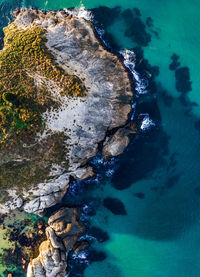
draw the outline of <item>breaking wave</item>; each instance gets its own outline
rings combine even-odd
[[[92,21],[93,19],[93,17],[92,12],[86,9],[85,8],[82,2],[79,7],[72,9],[74,10],[65,9],[66,12],[75,16],[79,18],[83,18],[89,21]]]
[[[120,53],[124,58],[124,64],[131,72],[133,76],[135,81],[136,81],[136,88],[135,88],[138,94],[145,94],[149,92],[147,90],[148,82],[146,79],[142,79],[140,76],[140,75],[135,69],[135,61],[136,57],[134,52],[130,50],[122,50],[124,51],[120,51]]]
[[[141,122],[140,129],[143,131],[145,131],[154,126],[155,126],[155,124],[151,118],[150,120],[149,114],[140,114],[141,118],[142,116],[143,118]]]

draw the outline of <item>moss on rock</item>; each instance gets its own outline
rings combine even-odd
[[[47,40],[46,39],[45,31],[42,27],[34,26],[24,29],[19,29],[15,23],[11,23],[8,27],[4,28],[5,37],[4,42],[4,48],[0,52],[0,145],[11,143],[17,139],[28,140],[31,136],[44,127],[45,122],[43,122],[41,114],[47,110],[54,103],[48,89],[45,85],[38,87],[31,76],[32,73],[36,73],[55,82],[60,89],[61,94],[75,96],[84,96],[84,86],[76,76],[70,76],[61,68],[57,64],[53,56],[47,48],[45,44]]]
[[[32,214],[28,214],[20,211],[16,211],[9,215],[0,217],[0,246],[1,244],[0,253],[0,276],[8,276],[8,274],[12,274],[15,276],[25,276],[26,271],[29,261],[34,258],[38,256],[39,252],[38,248],[41,243],[46,239],[45,230],[47,226],[47,222],[48,218],[41,218],[37,216]]]
[[[7,192],[8,189],[14,188],[19,195],[25,190],[31,189],[35,185],[49,180],[53,177],[50,175],[51,169],[53,164],[61,166],[64,170],[68,170],[68,161],[64,158],[67,154],[68,150],[65,144],[67,137],[62,133],[56,133],[50,135],[42,141],[32,145],[26,146],[22,143],[18,145],[12,149],[9,149],[10,161],[8,155],[7,150],[2,150],[7,159],[0,164],[0,186],[1,190],[0,199],[0,203],[4,203],[9,200],[9,195]],[[14,159],[15,155],[17,157],[20,153],[21,160]]]

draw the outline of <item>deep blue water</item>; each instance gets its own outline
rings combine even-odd
[[[200,152],[199,141],[200,137],[199,86],[199,48],[200,28],[198,18],[199,2],[182,0],[176,1],[137,0],[133,1],[94,1],[83,1],[84,6],[91,9],[96,26],[104,31],[103,39],[112,50],[117,51],[128,49],[136,53],[135,69],[140,75],[140,79],[145,81],[147,94],[139,94],[135,99],[135,118],[142,114],[148,114],[155,125],[132,139],[128,148],[121,156],[106,163],[102,163],[100,155],[92,161],[97,173],[96,179],[85,182],[79,182],[74,184],[62,203],[83,205],[88,229],[87,233],[92,243],[88,253],[76,259],[72,258],[70,262],[72,268],[68,276],[101,277],[200,277],[200,252],[199,248],[200,240]],[[0,1],[1,10],[0,25],[6,25],[10,16],[10,11],[23,5],[34,6],[47,9],[66,8],[79,5],[79,1]]]

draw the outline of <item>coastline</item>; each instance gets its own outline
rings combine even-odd
[[[114,129],[116,131],[118,127],[117,126],[121,127],[119,128],[123,127],[123,126],[128,119],[128,115],[130,115],[131,107],[129,103],[130,103],[131,99],[129,100],[128,101],[124,98],[125,104],[122,105],[126,105],[126,100],[127,102],[127,107],[124,109],[127,109],[127,111],[122,109],[121,108],[117,106],[117,108],[118,111],[115,112],[115,119],[116,120],[112,119],[112,125],[110,128],[109,126],[105,127],[103,127],[107,129],[107,130],[105,134],[101,134],[102,138],[103,139],[98,139],[97,144],[102,143],[105,139],[106,135],[107,137],[107,132],[111,131],[110,132],[112,133]],[[121,59],[120,59],[112,54],[111,54],[112,56],[111,57],[119,61],[122,67],[125,74],[128,74],[127,68],[125,68],[125,67]],[[127,89],[131,91],[132,91],[132,86],[130,82],[130,76],[127,75],[127,81],[129,85],[130,83],[130,88]],[[121,109],[122,113],[124,113],[124,118],[119,116],[116,117],[116,116],[119,111],[118,108],[119,109]],[[83,168],[81,169],[83,173],[79,173],[77,174],[82,174],[83,178],[87,178],[87,174],[86,171],[83,171]],[[86,158],[86,160],[91,160],[89,159],[97,153],[97,148],[94,153]],[[55,16],[55,12],[50,12],[45,14],[50,14],[53,16]],[[35,10],[28,10],[32,12],[39,13],[40,15],[40,12]],[[131,93],[128,92],[127,95],[128,98],[127,99],[130,97],[131,98]],[[116,152],[117,151],[115,155],[121,154],[120,153],[116,148]],[[106,52],[104,53],[108,53],[107,50],[106,51],[104,47],[103,50],[104,51]],[[112,118],[111,112],[110,115],[108,113],[106,116],[111,116]],[[87,23],[86,22],[86,26],[88,24],[91,26],[91,23]],[[77,160],[78,163],[76,164],[81,164],[80,161]],[[83,162],[84,166],[86,165],[86,161]],[[34,190],[32,190],[33,194],[35,193]],[[30,205],[26,207],[29,209]],[[106,112],[102,110],[103,114],[104,113]],[[69,173],[73,175],[75,174],[73,173]],[[88,170],[91,172],[91,169]],[[98,37],[98,41],[99,43],[99,39]],[[110,120],[109,118],[106,120]],[[26,13],[26,11],[23,12]],[[94,33],[95,37],[97,34],[95,35]],[[97,39],[96,36],[95,39]],[[16,11],[16,13],[15,16],[17,13]],[[93,28],[92,30],[94,31]],[[93,128],[92,125],[91,127]],[[73,165],[72,168],[74,167]],[[77,167],[76,165],[75,168]],[[80,171],[79,168],[78,170]],[[91,174],[93,173],[88,173]],[[101,47],[100,45],[99,47]],[[112,99],[111,101],[113,101]],[[121,105],[120,103],[119,105]],[[103,115],[105,116],[105,114]],[[102,124],[101,122],[100,124]],[[90,149],[89,151],[91,151]],[[80,176],[79,178],[81,178]],[[40,212],[42,212],[41,210]],[[59,12],[58,13],[59,15]],[[119,85],[119,82],[118,83]],[[91,104],[90,105],[91,107]],[[68,133],[67,134],[68,136]],[[66,176],[67,178],[67,175]],[[55,202],[54,203],[55,205]]]
[[[99,142],[98,141],[98,145],[97,149],[99,149],[99,144],[103,145],[103,144],[106,140],[106,138],[113,138],[114,134],[116,134],[116,130],[117,131],[124,128],[125,126],[125,129],[129,128],[129,131],[126,130],[125,135],[126,138],[130,133],[134,133],[136,132],[135,129],[131,130],[130,127],[131,126],[127,127],[127,124],[130,120],[130,112],[129,112],[125,122],[124,125],[120,125],[120,126],[112,128],[111,129],[106,131],[104,139]],[[131,91],[133,91],[133,81],[131,77],[130,79],[131,73],[130,72],[125,66],[122,60],[122,55],[118,54],[117,57],[123,67],[124,70],[128,76],[128,79],[131,84]],[[90,26],[93,26],[93,31],[97,40],[98,40],[99,43],[99,45],[101,41],[101,45],[107,53],[108,50],[101,40],[93,25],[90,22]],[[127,146],[127,140],[124,147],[123,145],[122,148],[119,152],[118,148],[116,154],[114,154],[114,156],[119,154],[123,152],[124,148]],[[27,276],[32,276],[29,269],[29,272]],[[108,159],[111,155],[108,150],[108,152],[109,153],[107,157]],[[92,157],[91,157],[87,160],[87,164],[89,162]],[[120,138],[117,138],[117,142],[119,139]],[[61,199],[58,198],[60,203],[60,201]],[[40,215],[42,212],[43,211],[40,211]],[[132,100],[131,98],[130,102],[130,104]],[[59,270],[63,271],[62,269]],[[40,12],[42,11],[37,11]],[[122,142],[122,146],[123,144]],[[53,274],[52,276],[54,276]],[[131,112],[131,109],[130,110]],[[116,142],[115,143],[116,145]],[[34,269],[33,270],[34,272]]]

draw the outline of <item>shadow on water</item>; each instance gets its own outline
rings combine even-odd
[[[116,52],[120,49],[119,38],[115,37],[109,30],[113,23],[119,20],[124,22],[125,29],[124,36],[129,37],[136,47],[132,50],[136,53],[137,59],[135,69],[139,72],[142,78],[148,79],[149,83],[148,88],[149,94],[139,97],[137,101],[136,116],[142,113],[148,113],[156,124],[156,127],[138,137],[130,144],[128,148],[118,159],[118,167],[113,175],[111,179],[111,184],[118,192],[120,189],[122,194],[131,188],[133,188],[138,181],[145,181],[147,188],[137,192],[133,193],[133,199],[143,202],[143,207],[138,213],[137,220],[134,218],[130,220],[129,225],[123,224],[119,225],[118,232],[127,233],[131,233],[143,238],[157,240],[170,240],[175,239],[181,235],[184,231],[192,226],[199,218],[199,203],[200,189],[198,185],[191,184],[190,190],[185,187],[182,189],[182,174],[177,169],[182,162],[179,153],[170,150],[170,143],[171,137],[175,134],[168,134],[163,127],[164,123],[162,117],[161,104],[172,113],[177,105],[186,118],[190,117],[190,125],[182,127],[188,129],[195,128],[200,132],[200,120],[194,116],[191,112],[195,104],[190,101],[188,97],[188,92],[193,88],[190,80],[189,67],[180,66],[179,57],[176,53],[170,62],[170,69],[175,71],[176,84],[176,88],[180,95],[179,99],[175,99],[167,91],[163,89],[162,84],[156,82],[156,77],[159,73],[159,67],[150,65],[148,60],[144,59],[142,47],[148,46],[153,37],[159,40],[159,34],[154,26],[153,20],[149,17],[144,20],[139,9],[128,9],[124,10],[120,7],[113,8],[101,7],[93,10],[94,17],[98,23],[99,27],[103,27],[105,31],[103,38]],[[91,206],[88,215],[95,216],[96,210],[103,208],[103,201],[100,195],[96,197],[95,191],[99,189],[100,184],[95,182],[91,183],[76,183],[73,187],[77,186],[77,192],[73,198],[73,194],[66,196],[61,204],[67,204],[80,206],[85,204]],[[4,4],[0,4],[1,14],[0,23],[1,27],[6,25],[10,16],[10,11],[20,6],[22,1],[9,1]],[[109,234],[95,226],[91,226],[88,233],[96,236],[98,241],[104,242],[109,239]],[[70,258],[69,264],[73,269],[75,264],[77,269],[69,274],[70,277],[81,276],[86,266]],[[165,180],[161,179],[159,184],[148,186],[147,178],[153,179],[159,170],[165,171]],[[97,250],[93,250],[93,261],[102,261],[106,258],[106,254]],[[112,216],[118,219],[118,214],[119,200],[116,208],[116,199],[114,202],[115,207],[109,207],[113,212]],[[121,277],[120,270],[116,267],[110,264],[113,276],[117,277]],[[130,218],[129,209],[126,210],[126,204],[123,200],[127,215],[122,218]],[[105,177],[99,180],[103,183],[109,178]],[[58,205],[51,210],[58,208]]]
[[[116,198],[114,198],[108,197],[104,199],[103,203],[104,207],[111,211],[113,214],[118,215],[126,215],[127,213],[124,205],[122,201]]]
[[[120,47],[117,42],[117,40],[109,31],[112,24],[119,20],[124,22],[125,28],[124,36],[130,38],[136,46],[133,50],[136,54],[137,58],[135,68],[142,78],[148,79],[149,83],[148,88],[149,94],[141,96],[137,99],[136,116],[142,113],[148,113],[151,119],[156,123],[156,127],[152,129],[147,133],[142,134],[131,143],[128,148],[120,157],[118,161],[118,166],[111,180],[111,185],[117,190],[121,190],[122,194],[135,186],[138,181],[142,182],[146,182],[146,188],[133,193],[133,197],[137,199],[143,203],[143,207],[138,212],[136,221],[133,217],[132,223],[127,226],[119,226],[118,232],[130,232],[136,235],[147,239],[160,240],[170,240],[178,238],[181,234],[196,223],[199,218],[199,211],[200,207],[199,202],[199,186],[195,183],[194,178],[186,185],[183,176],[192,176],[192,172],[186,167],[183,173],[181,170],[187,162],[181,159],[182,153],[173,152],[170,146],[170,142],[176,134],[166,132],[164,127],[166,123],[162,117],[162,108],[177,116],[176,110],[180,111],[178,116],[186,119],[181,127],[187,130],[193,132],[195,128],[200,131],[200,121],[192,112],[193,107],[198,104],[190,102],[188,94],[192,89],[192,84],[190,80],[190,70],[188,66],[181,65],[180,57],[176,54],[172,53],[171,62],[169,58],[169,70],[174,70],[175,88],[179,94],[178,98],[174,97],[163,88],[161,83],[156,82],[156,77],[159,73],[159,67],[150,65],[147,59],[144,59],[143,48],[149,44],[153,35],[159,40],[159,34],[154,26],[152,18],[143,19],[139,9],[128,9],[124,11],[119,7],[112,9],[105,7],[101,7],[93,10],[95,18],[103,28],[105,32],[103,37],[108,44],[117,51]],[[103,19],[112,14],[112,21]],[[155,185],[153,185],[155,177],[157,179]],[[160,170],[161,177],[157,176]],[[191,158],[191,163],[193,158],[198,158],[197,156]],[[138,28],[134,29],[135,23]],[[185,144],[182,150],[184,152]],[[198,173],[197,179],[200,178]]]
[[[156,168],[164,166],[166,164],[166,160],[165,156],[168,152],[167,145],[169,138],[164,132],[157,129],[153,129],[148,135],[144,135],[138,139],[135,143],[131,143],[127,150],[124,152],[120,158],[120,164],[118,168],[112,178],[112,184],[116,189],[121,190],[125,189],[131,186],[135,182],[142,179],[146,178],[152,174]]]
[[[138,180],[146,178],[152,174],[156,168],[164,166],[167,162],[167,156],[169,153],[169,143],[170,137],[164,130],[162,126],[162,120],[158,100],[156,96],[158,94],[165,94],[165,99],[167,94],[163,89],[161,85],[157,86],[155,79],[159,72],[159,68],[156,66],[151,66],[143,56],[142,48],[138,47],[133,49],[136,54],[139,63],[136,62],[135,69],[141,74],[141,78],[148,79],[148,88],[149,93],[141,96],[138,98],[136,107],[135,116],[136,117],[140,114],[147,113],[156,125],[156,127],[151,129],[148,133],[141,134],[137,140],[132,142],[126,151],[121,155],[119,168],[116,171],[112,179],[112,185],[117,189],[124,189],[129,187]]]
[[[119,6],[113,8],[109,8],[105,6],[101,6],[92,10],[94,17],[95,22],[98,27],[103,28],[104,32],[103,36],[105,41],[107,41],[111,48],[116,50],[120,50],[120,44],[118,39],[113,35],[109,29],[109,27],[113,25],[116,21],[121,21],[125,28],[124,32],[124,36],[130,39],[135,46],[139,46],[143,47],[148,46],[151,41],[152,35],[158,39],[159,39],[159,35],[158,30],[155,29],[153,20],[150,16],[143,20],[141,12],[138,8],[129,8],[124,10]]]
[[[91,272],[96,272],[95,273],[95,277],[96,276],[102,276],[102,271],[104,277],[112,277],[110,276],[119,277],[123,277],[124,275],[121,270],[121,268],[117,266],[117,265],[110,262],[101,264],[104,260],[105,260],[106,256],[105,252],[92,249],[89,250],[91,256],[92,254],[91,261],[89,262],[93,263],[94,261],[94,268],[91,269]],[[87,266],[87,264],[85,264],[71,258],[68,262],[68,272],[67,277],[81,277],[85,276],[84,272]],[[110,260],[114,260],[116,258],[114,257],[110,257]],[[94,276],[94,273],[92,273],[92,275],[90,276]],[[98,262],[98,265],[95,263]],[[76,270],[73,269],[76,268]]]

